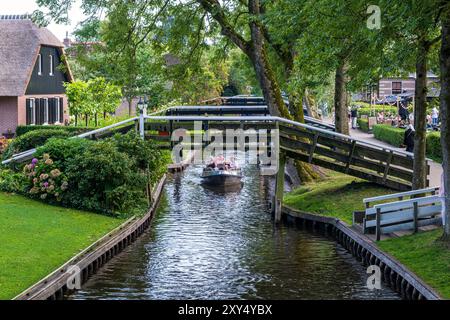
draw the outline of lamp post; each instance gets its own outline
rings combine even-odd
[[[143,140],[145,138],[144,121],[144,111],[146,108],[145,100],[144,102],[141,96],[137,105],[139,112],[139,130],[140,136]]]

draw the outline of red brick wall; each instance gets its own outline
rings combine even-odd
[[[17,97],[0,97],[0,136],[6,133],[10,130],[11,132],[15,132],[16,127],[18,123]]]

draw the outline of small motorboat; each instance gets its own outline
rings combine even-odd
[[[203,170],[201,178],[202,178],[202,183],[210,186],[219,187],[239,186],[243,183],[241,181],[242,177],[241,170],[237,165],[234,160],[226,160],[223,156],[219,156],[212,159],[206,166]]]

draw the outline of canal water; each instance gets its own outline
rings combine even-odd
[[[241,189],[225,193],[200,186],[201,166],[192,166],[186,172],[173,175],[168,178],[160,208],[150,230],[106,265],[69,299],[399,299],[398,295],[388,288],[372,291],[366,288],[367,275],[364,267],[331,238],[315,232],[288,225],[274,226],[268,209],[269,179],[260,175],[257,166],[243,163],[244,183]]]

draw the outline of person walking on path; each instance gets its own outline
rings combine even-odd
[[[432,120],[432,124],[433,126],[437,126],[438,124],[439,111],[438,111],[436,107],[435,106],[432,110],[431,114]]]
[[[406,131],[405,130],[404,139],[404,145],[406,145],[406,151],[409,152],[413,152],[414,150],[414,140],[415,130],[413,125],[411,124],[409,124]]]
[[[353,109],[352,107],[351,114],[351,119],[352,129],[356,129],[357,123],[357,109],[355,106]]]

